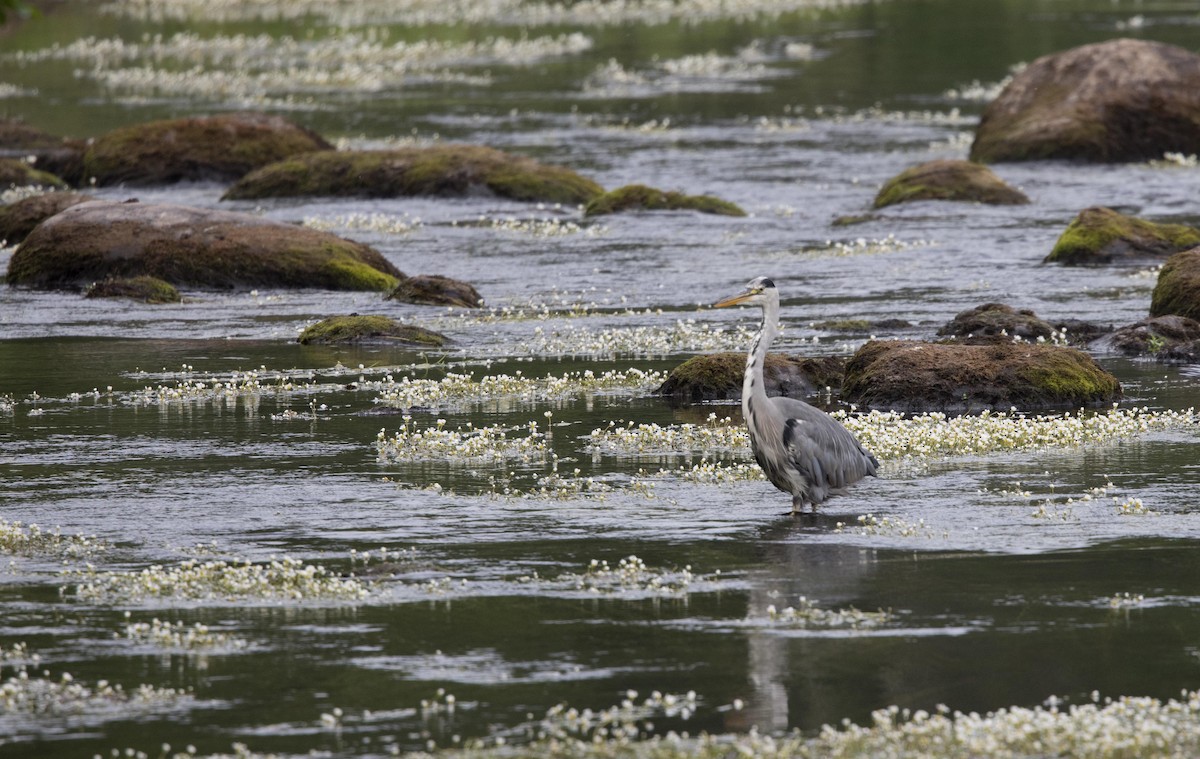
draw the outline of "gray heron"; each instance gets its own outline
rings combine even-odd
[[[744,291],[714,303],[717,308],[743,304],[761,305],[763,312],[763,322],[748,354],[743,383],[742,406],[754,456],[770,482],[779,489],[792,495],[793,514],[801,513],[807,503],[813,509],[833,495],[844,494],[849,486],[869,475],[876,475],[878,462],[843,425],[826,413],[802,401],[785,397],[767,397],[764,386],[763,367],[769,347],[779,332],[779,293],[771,278],[759,277],[750,281]]]

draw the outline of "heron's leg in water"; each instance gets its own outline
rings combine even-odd
[[[804,512],[804,508],[807,504],[807,503],[804,497],[799,495],[794,495],[792,502],[792,515],[800,514]],[[814,513],[816,508],[814,503],[813,508]]]

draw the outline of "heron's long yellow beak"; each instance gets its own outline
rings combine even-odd
[[[740,293],[723,299],[713,304],[712,307],[717,308],[727,307],[736,305],[757,294],[756,291],[748,289]]]

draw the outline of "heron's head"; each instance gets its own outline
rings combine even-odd
[[[769,298],[778,297],[775,285],[772,280],[766,277],[757,277],[748,283],[745,290],[735,295],[723,299],[712,305],[717,308],[741,304],[760,305],[766,303]]]

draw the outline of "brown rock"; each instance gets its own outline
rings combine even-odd
[[[714,400],[741,399],[746,358],[745,353],[726,352],[693,357],[673,369],[656,392],[686,402]],[[818,394],[828,387],[835,389],[841,385],[844,360],[836,357],[809,358],[775,353],[768,353],[763,367],[765,391],[770,396],[784,396],[802,399]]]

